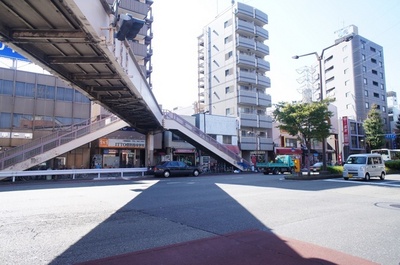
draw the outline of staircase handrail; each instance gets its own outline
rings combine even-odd
[[[18,146],[0,153],[0,170],[16,164],[31,158],[41,153],[51,150],[58,146],[65,144],[85,135],[96,131],[106,126],[121,120],[120,118],[114,115],[108,116],[101,116],[94,119],[89,119],[77,124],[74,124],[66,127],[62,130],[58,130],[53,133],[33,140],[28,143]]]
[[[212,145],[232,158],[236,160],[237,163],[245,163],[249,164],[248,162],[228,148],[198,128],[187,121],[177,114],[170,111],[165,110],[163,111],[164,117],[164,118],[172,120],[174,120],[194,133],[210,144]]]

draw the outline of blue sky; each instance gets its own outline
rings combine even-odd
[[[302,95],[298,92],[301,85],[296,81],[300,76],[295,70],[305,66],[311,66],[315,61],[315,56],[304,57],[294,61],[291,56],[314,52],[320,53],[325,48],[333,44],[336,38],[335,31],[352,24],[358,27],[359,34],[383,47],[384,54],[387,91],[396,91],[400,98],[400,81],[398,77],[400,73],[400,0],[332,0],[245,0],[240,2],[253,6],[268,14],[269,24],[263,27],[269,31],[269,39],[265,42],[270,48],[270,55],[265,58],[271,65],[271,71],[267,73],[271,80],[271,88],[267,88],[267,93],[271,94],[273,104],[282,101],[300,100]],[[152,6],[154,18],[153,28],[154,38],[152,43],[154,52],[152,58],[153,72],[152,76],[153,90],[158,102],[166,109],[171,110],[176,107],[190,107],[197,98],[197,38],[202,32],[203,27],[213,20],[219,13],[227,9],[231,4],[231,0],[155,0]]]

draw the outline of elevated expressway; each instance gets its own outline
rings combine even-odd
[[[117,29],[112,26],[115,16],[106,0],[37,0],[33,1],[15,0],[0,0],[0,41],[51,73],[63,79],[95,102],[107,109],[139,132],[147,135],[146,154],[148,158],[146,162],[152,163],[153,155],[153,145],[152,135],[163,130],[164,116],[138,64],[132,51],[128,40],[120,41],[114,37]],[[229,150],[213,150],[213,146],[204,146],[208,143],[200,144],[203,149],[210,151],[237,168],[242,169],[237,156],[232,154]],[[168,129],[174,129],[174,121],[168,120]],[[8,167],[8,170],[25,170],[17,167]],[[36,157],[33,161],[38,162],[49,157],[41,158]],[[196,136],[186,136],[193,141]],[[177,130],[182,126],[176,121]]]

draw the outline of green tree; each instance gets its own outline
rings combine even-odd
[[[364,121],[363,126],[365,132],[366,138],[366,142],[368,145],[370,149],[378,149],[383,147],[385,142],[384,138],[383,121],[379,110],[377,105],[373,104],[371,109],[368,113],[367,119]]]
[[[400,113],[397,118],[397,120],[395,124],[394,132],[396,135],[395,144],[396,142],[396,148],[400,148]]]
[[[293,136],[298,136],[301,142],[306,144],[308,151],[308,155],[310,158],[311,143],[313,139],[320,141],[327,138],[330,134],[330,127],[331,129],[330,119],[334,114],[328,110],[328,106],[331,100],[327,99],[321,102],[303,103],[296,103],[294,104],[282,102],[275,104],[276,108],[273,113],[275,120],[279,122],[278,128],[286,131]],[[307,168],[309,168],[309,160],[306,161]]]

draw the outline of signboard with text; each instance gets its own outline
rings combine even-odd
[[[4,43],[0,42],[0,57],[3,57],[11,59],[15,59],[25,61],[29,61],[28,59],[14,51],[14,50],[6,46]]]
[[[344,146],[348,146],[349,144],[349,139],[348,122],[348,118],[349,117],[345,116],[343,118],[342,116],[343,132],[343,144]]]

